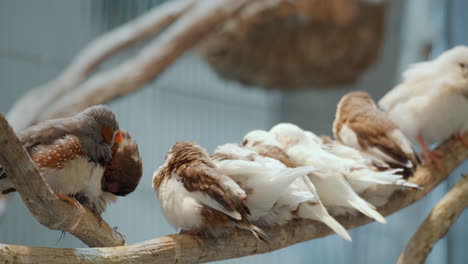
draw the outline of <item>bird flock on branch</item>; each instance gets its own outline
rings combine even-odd
[[[462,135],[468,128],[468,47],[459,46],[447,51],[434,60],[415,64],[403,73],[403,81],[383,97],[377,106],[368,93],[359,91],[348,93],[338,102],[333,129],[334,140],[327,136],[320,136],[289,123],[277,124],[268,131],[256,130],[247,133],[239,143],[230,143],[218,146],[211,155],[202,147],[193,142],[177,142],[165,155],[165,163],[154,172],[152,183],[165,216],[172,225],[199,239],[224,235],[234,228],[246,229],[263,242],[270,243],[264,228],[284,224],[296,219],[310,219],[322,222],[344,239],[352,241],[347,231],[333,216],[361,213],[381,223],[386,223],[386,219],[375,209],[384,204],[394,191],[401,188],[422,188],[407,180],[424,160],[440,169],[442,165],[438,159],[442,154],[433,151],[426,145],[441,141],[451,136],[461,141],[468,147],[468,141]],[[44,121],[21,132],[18,137],[50,187],[59,198],[71,203],[80,203],[99,218],[109,202],[115,201],[118,196],[125,196],[136,190],[142,175],[142,164],[137,145],[126,131],[121,130],[115,116],[108,107],[101,105],[88,108],[72,117]],[[0,193],[5,194],[15,191],[17,187],[8,179],[8,172],[0,166]],[[378,197],[362,198],[364,192],[382,185],[386,186]],[[423,154],[420,159],[411,142],[420,143]]]

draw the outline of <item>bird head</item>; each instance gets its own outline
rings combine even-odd
[[[114,114],[110,108],[104,105],[96,105],[98,106],[93,106],[86,109],[77,115],[77,118],[81,119],[81,123],[83,127],[88,134],[87,136],[91,136],[94,141],[98,143],[102,143],[111,146],[115,143],[119,143],[123,141],[122,135],[120,130],[119,125]]]
[[[275,125],[269,132],[281,145],[284,149],[286,149],[304,141],[306,137],[304,131],[299,127],[293,124],[289,123],[282,123]]]
[[[258,144],[272,145],[277,147],[281,147],[280,143],[275,139],[273,135],[272,135],[266,131],[262,130],[253,130],[245,135],[241,143],[241,146],[251,148]]]
[[[463,78],[468,80],[468,47],[464,46],[457,46],[441,54],[436,60],[438,63],[438,68],[447,72],[447,71],[451,73],[457,74]]]
[[[128,133],[122,131],[122,137],[123,141],[115,144],[112,148],[112,158],[106,166],[102,182],[102,187],[103,191],[112,193],[112,194],[120,196],[125,196],[136,189],[142,176],[142,161],[140,157],[137,144],[133,141]]]

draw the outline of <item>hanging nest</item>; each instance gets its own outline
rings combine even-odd
[[[252,2],[217,31],[199,45],[198,51],[222,77],[239,81],[245,84],[287,89],[321,86],[341,85],[354,83],[365,70],[376,60],[383,37],[386,5],[365,3],[357,0],[265,0]]]

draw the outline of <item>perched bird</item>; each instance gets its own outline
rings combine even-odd
[[[333,124],[333,133],[336,139],[344,144],[359,150],[371,157],[384,161],[393,167],[400,167],[412,173],[420,162],[420,161],[410,142],[400,130],[396,124],[388,118],[387,114],[379,110],[368,93],[358,91],[349,93],[342,97],[337,107],[335,120]]]
[[[265,157],[269,157],[278,160],[288,167],[293,168],[298,166],[286,153],[281,147],[280,143],[270,134],[266,131],[262,130],[255,130],[246,134],[241,142],[241,146],[248,148],[253,150],[259,154]]]
[[[218,147],[212,156],[212,160],[221,172],[230,177],[247,193],[246,203],[251,213],[249,219],[253,221],[262,222],[260,219],[266,219],[274,205],[279,199],[282,194],[288,187],[293,182],[298,178],[308,174],[316,169],[312,167],[306,167],[289,168],[277,160],[259,155],[253,151],[241,147],[235,144],[225,144]],[[276,221],[272,218],[268,225],[273,225]]]
[[[99,199],[91,200],[84,195],[80,193],[74,196],[79,202],[89,208],[93,208],[94,213],[95,211],[98,216],[105,210],[107,204],[116,200],[118,196],[126,196],[136,189],[142,176],[142,161],[139,154],[138,146],[135,141],[133,141],[129,133],[122,131],[121,133],[123,141],[119,143],[115,143],[112,147],[112,158],[106,165],[104,173],[102,178],[101,185],[103,193],[99,197]]]
[[[85,197],[89,201],[83,205],[97,204],[103,192],[101,185],[102,179],[106,165],[112,159],[112,146],[123,141],[118,122],[109,107],[103,105],[99,105],[88,108],[72,117],[45,121],[37,125],[28,128],[19,134],[19,139],[40,171],[45,180],[58,197],[71,202],[77,201],[70,198],[76,195]],[[14,186],[4,173],[0,178],[0,192],[4,193],[15,191]],[[95,213],[99,213],[91,205],[89,209]]]
[[[459,134],[468,130],[468,46],[457,46],[443,53],[434,60],[414,64],[403,73],[403,82],[398,85],[390,91],[379,101],[379,105],[400,128],[406,136],[420,144],[425,157],[437,167],[442,168],[439,160],[441,153],[431,151],[427,145],[438,142],[453,136],[463,142],[468,148],[468,141]]]
[[[246,149],[234,144],[226,144],[218,147],[212,157],[214,162],[221,171],[237,182],[242,189],[247,190],[247,197],[246,201],[251,213],[250,218],[252,222],[261,226],[271,226],[284,224],[295,218],[307,219],[311,219],[323,222],[346,240],[351,241],[349,234],[334,218],[330,216],[320,200],[313,185],[307,177],[308,173],[313,172],[315,168],[307,166],[293,168],[289,168],[277,160],[268,157],[264,157],[250,150]],[[247,133],[246,138],[252,139],[254,135],[262,135],[264,132]],[[274,143],[275,139],[265,137],[269,142]],[[269,147],[266,143],[264,147]]]
[[[350,169],[348,173],[345,174],[346,178],[353,188],[356,193],[360,194],[369,189],[377,186],[378,185],[388,185],[401,186],[415,188],[420,188],[419,185],[406,181],[400,173],[403,169],[400,168],[396,169],[392,169],[383,165],[375,158],[370,159],[363,155],[357,150],[347,146],[337,141],[330,140],[323,144],[323,149],[341,158],[348,159],[354,161],[356,165],[356,169]]]
[[[309,178],[316,187],[320,199],[327,208],[334,207],[343,207],[356,209],[368,216],[382,223],[386,223],[385,218],[375,210],[375,207],[364,200],[355,192],[347,180],[345,175],[350,169],[349,164],[353,164],[353,161],[340,158],[326,151],[319,145],[308,139],[303,130],[292,124],[282,123],[273,127],[270,132],[282,145],[290,157],[294,159],[297,164],[302,165],[315,166],[319,171],[309,174]]]
[[[261,229],[253,225],[248,219],[250,212],[246,204],[246,192],[239,187],[232,179],[224,174],[214,165],[205,149],[193,142],[178,142],[167,152],[165,164],[155,171],[153,178],[153,188],[157,193],[163,213],[171,224],[194,235],[205,234],[216,236],[227,231],[231,227],[236,227],[248,230],[257,238],[267,242],[269,238]]]

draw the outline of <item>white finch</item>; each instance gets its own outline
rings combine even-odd
[[[418,141],[427,159],[437,167],[442,168],[438,158],[441,154],[430,150],[427,144],[431,144],[448,138],[452,135],[463,142],[468,148],[468,141],[459,134],[468,130],[468,47],[462,46],[457,46],[445,52],[434,60],[414,64],[403,73],[403,82],[398,85],[386,94],[378,103],[381,108],[388,112],[389,116],[410,139]]]

